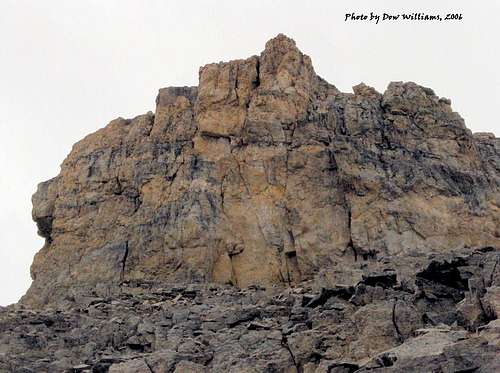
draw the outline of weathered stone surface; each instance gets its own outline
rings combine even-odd
[[[201,67],[198,86],[160,89],[156,111],[128,120],[120,118],[75,145],[56,178],[41,184],[33,198],[33,216],[47,244],[36,256],[32,266],[33,285],[22,302],[33,307],[62,300],[72,286],[118,283],[123,280],[146,279],[187,282],[213,281],[238,285],[293,283],[314,278],[328,287],[337,284],[353,285],[371,271],[384,271],[384,257],[401,257],[395,271],[404,280],[408,268],[422,263],[422,256],[430,251],[445,252],[457,247],[499,246],[499,239],[500,141],[490,134],[471,134],[458,114],[452,111],[449,100],[436,96],[432,90],[413,83],[393,82],[382,95],[364,84],[353,87],[354,94],[342,93],[316,75],[309,57],[301,53],[293,40],[281,35],[269,41],[260,56]]]
[[[362,282],[352,287],[318,288],[312,281],[300,283],[300,287],[253,287],[242,289],[228,285],[124,281],[120,286],[104,288],[80,287],[55,308],[31,309],[19,304],[0,309],[0,371],[15,372],[75,371],[86,372],[308,372],[363,372],[371,370],[393,372],[465,371],[470,368],[480,372],[496,372],[500,363],[500,326],[497,319],[478,319],[474,330],[468,330],[470,325],[460,325],[460,310],[462,299],[447,285],[440,283],[446,279],[428,275],[437,268],[451,262],[459,274],[453,283],[461,284],[466,277],[490,279],[491,269],[487,264],[499,251],[474,250],[465,255],[454,250],[446,254],[457,260],[437,260],[438,253],[427,255],[425,268],[415,268],[409,277],[416,284],[423,272],[428,279],[425,285],[405,286],[401,283],[376,282],[373,286]],[[476,294],[479,304],[495,304],[496,285],[486,291],[474,293],[474,288],[466,288],[461,295],[467,299]]]
[[[129,119],[119,118],[75,144],[56,177],[40,184],[33,198],[33,218],[46,241],[30,268],[34,283],[18,305],[0,308],[0,371],[185,372],[360,372],[499,371],[500,214],[500,140],[488,133],[472,134],[446,98],[439,98],[432,90],[410,82],[392,82],[383,94],[362,83],[352,88],[354,93],[342,93],[315,74],[310,58],[302,53],[291,39],[280,35],[269,41],[260,56],[200,67],[198,87],[172,87],[159,90],[155,111]]]

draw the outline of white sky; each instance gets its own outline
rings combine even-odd
[[[247,57],[261,52],[266,41],[281,32],[295,39],[300,49],[311,57],[317,73],[343,91],[350,92],[352,87],[362,81],[382,92],[390,81],[412,81],[433,88],[438,95],[451,98],[453,108],[465,118],[468,127],[474,131],[488,131],[500,136],[500,124],[496,114],[500,102],[499,1],[423,1],[332,1],[253,0],[237,1],[154,1],[136,0],[78,1],[0,0],[0,162],[2,170],[0,181],[0,306],[17,301],[30,284],[29,269],[33,255],[43,244],[31,219],[31,197],[37,183],[57,175],[61,163],[75,142],[119,116],[130,117],[152,110],[159,87],[197,84],[198,68],[207,63]],[[353,12],[421,12],[463,13],[463,21],[433,23],[425,22],[388,23],[344,22],[344,13]]]

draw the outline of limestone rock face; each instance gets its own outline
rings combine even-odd
[[[200,67],[198,87],[172,87],[159,90],[155,112],[128,119],[117,118],[104,128],[78,142],[63,163],[59,176],[40,184],[33,198],[33,217],[46,243],[35,258],[31,269],[33,284],[21,302],[32,307],[65,301],[70,289],[80,286],[112,286],[129,281],[214,282],[245,287],[257,284],[292,284],[311,279],[324,286],[354,285],[368,272],[393,269],[403,281],[432,252],[447,252],[456,248],[500,247],[500,140],[489,134],[471,134],[461,117],[451,109],[450,101],[415,83],[392,82],[383,94],[361,83],[350,93],[342,93],[315,74],[310,58],[299,51],[294,41],[281,34],[268,42],[260,56]],[[390,312],[389,305],[378,312]]]

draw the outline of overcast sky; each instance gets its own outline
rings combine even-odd
[[[207,63],[247,57],[261,52],[267,40],[279,33],[284,33],[293,38],[301,50],[311,57],[317,73],[343,91],[351,93],[351,87],[363,81],[383,92],[390,81],[412,81],[433,88],[437,95],[450,98],[454,109],[464,117],[468,127],[474,131],[488,131],[500,136],[500,122],[497,115],[500,102],[499,1],[373,1],[271,1],[244,0],[183,1],[110,1],[44,1],[0,0],[0,162],[2,171],[0,181],[0,306],[17,301],[30,285],[29,268],[33,255],[44,245],[31,218],[31,197],[37,183],[57,175],[61,163],[75,142],[119,116],[131,117],[154,109],[155,96],[159,87],[196,85],[199,67]],[[463,21],[370,23],[366,22],[344,22],[345,12],[370,13],[426,12],[431,13],[462,13]]]

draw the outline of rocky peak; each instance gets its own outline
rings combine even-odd
[[[362,83],[353,87],[353,93],[342,93],[315,74],[310,59],[299,51],[292,39],[281,34],[269,41],[260,56],[203,66],[198,87],[171,87],[159,89],[155,111],[129,119],[118,118],[74,145],[58,176],[40,184],[33,198],[33,218],[46,242],[32,263],[32,286],[19,304],[0,309],[0,371],[24,372],[307,372],[498,372],[500,351],[500,140],[489,134],[472,134],[446,98],[439,98],[432,90],[410,82],[392,82],[383,94]]]
[[[268,54],[277,53],[282,56],[287,54],[289,52],[295,52],[302,53],[298,49],[294,40],[285,35],[281,33],[275,37],[269,40],[265,44],[265,51],[261,54]]]
[[[310,58],[302,53],[296,46],[295,41],[280,33],[278,36],[268,41],[265,48],[260,57],[260,77],[261,89],[280,92],[288,94],[295,93],[305,95],[311,90],[316,78],[312,63]]]
[[[293,40],[281,34],[268,42],[260,56],[203,66],[199,73],[199,87],[172,87],[160,89],[156,102],[156,111],[128,119],[119,118],[73,146],[57,177],[41,184],[33,198],[33,217],[46,243],[31,265],[34,282],[22,302],[36,307],[65,300],[70,289],[80,286],[108,286],[136,280],[233,284],[242,287],[271,284],[289,286],[308,279],[322,285],[354,284],[370,271],[395,270],[399,278],[411,277],[412,271],[429,253],[498,245],[500,241],[498,205],[500,177],[498,138],[471,134],[458,114],[452,111],[449,99],[439,98],[432,90],[413,83],[392,82],[383,94],[362,83],[353,88],[354,94],[342,93],[316,75],[309,57],[301,53]]]

